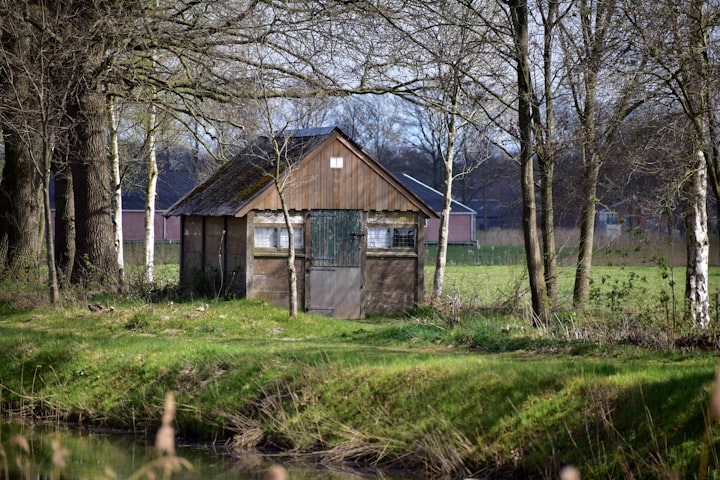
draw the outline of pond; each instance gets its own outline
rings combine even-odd
[[[12,423],[0,423],[0,480],[29,479],[60,479],[59,471],[53,467],[53,455],[63,460],[66,465],[62,472],[62,479],[67,480],[89,479],[94,480],[164,478],[175,480],[255,480],[264,479],[268,468],[274,463],[283,463],[278,458],[264,455],[246,454],[238,455],[229,453],[222,446],[177,441],[177,455],[182,458],[184,467],[169,477],[163,477],[164,470],[157,464],[159,458],[152,439],[147,440],[120,432],[85,430]],[[388,480],[392,477],[365,474],[358,472],[336,472],[305,466],[285,464],[291,480],[369,480],[381,478]],[[147,476],[142,473],[152,469],[155,476]]]

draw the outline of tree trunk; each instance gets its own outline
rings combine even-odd
[[[593,252],[596,206],[596,191],[600,165],[593,159],[586,163],[583,172],[583,194],[581,200],[580,234],[573,298],[573,304],[575,308],[580,308],[585,305],[589,296],[590,280],[592,265],[592,256]]]
[[[0,271],[7,269],[14,275],[24,272],[29,273],[36,271],[41,254],[43,226],[42,217],[43,205],[42,178],[33,161],[33,156],[26,145],[28,141],[33,143],[30,148],[36,149],[38,159],[42,150],[35,144],[39,137],[19,133],[6,128],[3,133],[5,149],[5,160],[0,191],[0,243],[4,248],[4,254],[0,267]]]
[[[681,77],[685,82],[683,86],[686,93],[685,110],[690,120],[692,149],[692,155],[682,187],[683,201],[685,205],[684,220],[686,231],[686,288],[685,292],[686,320],[693,328],[707,329],[710,325],[708,281],[709,253],[709,241],[707,221],[707,181],[708,162],[706,151],[707,145],[714,145],[718,140],[709,136],[711,122],[708,117],[708,112],[714,111],[713,96],[708,85],[708,77],[713,74],[707,63],[708,54],[707,43],[708,28],[706,14],[707,5],[701,0],[688,2],[687,33],[690,54],[681,55]]]
[[[117,258],[118,270],[118,287],[121,292],[125,287],[124,276],[124,242],[122,220],[122,180],[120,170],[120,158],[118,140],[118,125],[115,108],[115,103],[111,96],[108,107],[109,131],[109,137],[111,160],[112,188],[112,209],[113,213],[112,218],[115,252]]]
[[[156,189],[158,174],[158,169],[156,155],[156,115],[155,106],[151,104],[148,119],[147,144],[148,154],[147,169],[148,167],[145,206],[145,216],[144,220],[145,234],[144,238],[145,260],[145,280],[150,283],[154,281],[154,257],[155,235],[154,222],[155,212]]]
[[[290,220],[290,213],[286,201],[283,188],[278,177],[275,177],[275,183],[276,189],[279,196],[286,228],[288,235],[288,251],[287,262],[288,280],[289,318],[296,318],[298,314],[297,274],[295,264],[296,255],[294,237],[294,229]]]
[[[541,223],[541,235],[542,235],[544,275],[547,291],[547,295],[550,302],[553,306],[557,304],[558,287],[557,275],[557,251],[554,226],[554,208],[553,187],[554,167],[552,159],[543,158],[540,164],[540,168],[541,180],[540,184],[541,212],[542,216]]]
[[[5,58],[7,63],[0,71],[0,127],[5,150],[5,160],[0,191],[0,272],[9,268],[13,274],[36,272],[41,252],[43,223],[42,178],[39,167],[33,161],[42,154],[37,116],[37,99],[32,95],[28,67],[33,62],[31,36],[25,30],[21,20],[13,18],[5,25],[0,22],[0,51],[6,52]]]
[[[59,276],[62,283],[70,280],[75,257],[75,215],[72,173],[66,158],[57,158],[60,151],[56,150],[54,163],[55,197],[55,259]]]
[[[513,24],[516,53],[518,90],[518,126],[520,137],[520,158],[522,201],[522,222],[532,305],[533,325],[538,326],[549,323],[550,311],[544,276],[538,236],[533,164],[531,106],[532,90],[530,79],[528,43],[528,13],[526,0],[509,0]]]
[[[433,290],[432,297],[434,301],[439,301],[442,295],[444,284],[444,277],[446,266],[449,231],[449,224],[451,212],[452,198],[453,174],[453,168],[456,133],[455,120],[451,115],[448,121],[448,140],[447,151],[444,156],[443,169],[444,174],[443,183],[443,201],[440,222],[435,270],[433,280]]]
[[[86,75],[79,84],[69,111],[70,115],[74,122],[71,133],[70,152],[70,163],[73,175],[76,213],[76,260],[73,267],[72,278],[73,283],[86,284],[91,281],[103,283],[116,283],[118,265],[114,247],[111,208],[110,178],[105,154],[104,131],[106,124],[105,98],[100,82],[96,80],[102,58],[101,46],[92,45],[87,53],[89,62],[85,69]]]
[[[709,249],[709,239],[707,227],[706,196],[707,198],[707,177],[705,156],[702,150],[697,150],[695,154],[691,173],[684,186],[683,191],[686,206],[685,215],[687,260],[686,273],[686,290],[685,295],[687,320],[692,327],[707,328],[710,324],[708,283]]]
[[[43,166],[42,187],[44,211],[44,225],[46,249],[46,257],[48,273],[48,278],[49,298],[51,303],[58,303],[60,298],[55,258],[54,243],[54,237],[52,227],[52,216],[50,200],[50,183],[52,164],[52,151],[53,147],[48,129],[47,118],[43,123]]]
[[[446,172],[446,185],[443,191],[443,201],[442,210],[440,216],[440,224],[438,238],[438,244],[436,256],[435,272],[433,278],[433,288],[432,297],[434,301],[439,301],[442,295],[444,286],[444,275],[446,268],[449,230],[449,224],[451,211],[452,175],[451,171],[449,180]]]
[[[541,150],[538,154],[538,161],[540,173],[541,223],[541,228],[543,251],[544,273],[548,297],[552,306],[556,306],[558,293],[557,252],[554,225],[554,198],[553,193],[554,183],[555,147],[554,143],[555,129],[553,79],[553,30],[557,20],[559,4],[558,0],[548,0],[547,5],[547,12],[543,17],[543,67],[544,89],[545,122],[543,126],[539,108],[539,100],[534,102],[534,108],[535,138],[542,141]]]

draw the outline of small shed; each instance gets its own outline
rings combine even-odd
[[[204,285],[214,290],[249,298],[262,298],[279,305],[288,304],[287,256],[288,240],[280,200],[274,181],[276,177],[282,181],[294,231],[299,303],[306,310],[340,318],[361,318],[366,315],[410,310],[422,300],[424,292],[423,248],[426,219],[436,217],[434,211],[366,153],[337,127],[288,131],[277,137],[281,147],[284,167],[279,175],[272,174],[275,155],[268,137],[260,137],[164,213],[180,217],[182,226],[180,279],[182,285],[196,290]]]
[[[476,211],[460,202],[452,199],[448,231],[448,244],[478,246],[475,233],[476,227]],[[444,198],[444,194],[406,173],[395,173],[394,175],[411,191],[433,209],[437,217],[441,214]],[[425,243],[437,244],[439,237],[440,222],[439,218],[429,218],[426,225]]]

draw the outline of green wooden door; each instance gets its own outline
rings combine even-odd
[[[362,283],[362,255],[365,238],[361,211],[351,210],[319,210],[311,212],[311,243],[309,263],[309,310],[338,318],[360,318],[361,314],[360,306]]]

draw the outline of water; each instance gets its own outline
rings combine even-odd
[[[23,424],[0,423],[0,480],[60,478],[57,471],[53,471],[53,455],[64,452],[65,467],[62,471],[62,480],[91,480],[112,479],[151,478],[140,473],[149,469],[155,473],[155,478],[164,478],[164,471],[157,463],[159,458],[151,440],[140,439],[123,433],[102,431],[79,431],[66,428],[36,426]],[[231,455],[223,447],[178,441],[177,454],[188,467],[172,473],[171,480],[262,480],[268,467],[273,463],[283,463],[277,458],[253,454]],[[291,480],[351,480],[389,478],[362,474],[358,472],[335,472],[304,466],[286,464]],[[17,445],[18,437],[27,442],[28,452],[22,451]]]

